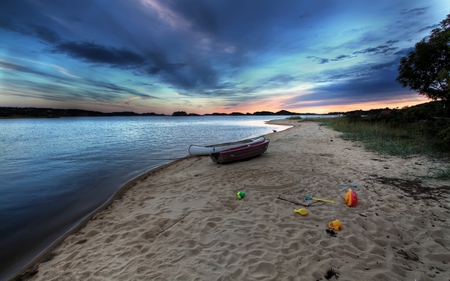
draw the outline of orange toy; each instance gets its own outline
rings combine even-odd
[[[336,231],[340,231],[342,227],[342,223],[338,220],[337,220],[330,222],[328,225],[329,228],[334,230]]]
[[[346,193],[344,198],[346,202],[349,207],[353,207],[357,205],[358,201],[356,193],[351,189],[349,189],[347,193]]]

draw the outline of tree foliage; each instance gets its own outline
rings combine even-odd
[[[445,20],[441,21],[439,28],[432,30],[430,36],[415,44],[415,50],[411,52],[405,57],[401,58],[399,68],[398,66],[399,75],[396,80],[404,87],[408,87],[413,90],[434,100],[443,100],[447,105],[450,101],[450,73],[450,14],[448,14]]]

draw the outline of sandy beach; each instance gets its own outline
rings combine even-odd
[[[209,157],[189,157],[142,176],[124,187],[124,193],[105,209],[97,213],[80,229],[70,235],[37,263],[26,280],[323,280],[450,280],[450,183],[426,177],[443,163],[419,155],[406,158],[379,155],[365,150],[360,143],[340,139],[339,133],[314,122],[300,122],[293,120],[277,120],[276,124],[292,125],[290,129],[265,136],[271,140],[267,153],[253,159],[224,165],[213,163]],[[353,189],[359,198],[356,207],[347,207],[344,197],[350,185],[357,185]],[[328,231],[328,223],[338,219],[342,224],[342,229],[333,233]],[[312,200],[305,200],[305,196],[335,200],[334,204]],[[293,211],[304,207],[309,212],[305,217]],[[239,190],[247,195],[240,201],[236,195]]]

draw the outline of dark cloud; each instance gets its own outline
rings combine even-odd
[[[29,74],[35,75],[41,79],[45,79],[46,82],[36,82],[29,80],[22,80],[6,78],[9,74],[9,72],[5,72],[6,76],[2,79],[3,83],[23,87],[44,93],[42,97],[45,99],[60,100],[66,98],[69,92],[72,97],[76,96],[74,90],[70,87],[73,83],[73,79],[64,75],[57,75],[37,70],[33,68],[13,63],[0,60],[0,68],[3,68]],[[157,97],[137,91],[131,88],[124,86],[120,86],[111,82],[99,81],[91,79],[83,79],[81,83],[78,83],[78,87],[83,89],[94,88],[98,90],[92,94],[91,99],[96,99],[96,96],[103,96],[107,93],[111,93],[113,98],[117,93],[121,93],[140,97],[146,99],[153,99]],[[63,96],[61,97],[53,97],[53,95]],[[86,91],[85,94],[90,92]]]
[[[321,24],[326,24],[326,14],[344,12],[345,8],[337,2],[330,1],[325,5],[312,1],[308,2],[295,0],[275,1],[268,0],[252,1],[208,1],[200,0],[195,2],[187,1],[174,2],[166,1],[160,2],[189,23],[191,29],[212,41],[219,50],[225,45],[232,45],[235,49],[232,57],[244,64],[250,60],[248,53],[282,52],[286,55],[299,52],[298,45],[303,42],[307,43],[311,34],[307,34],[298,37],[299,32],[308,26],[317,25],[317,18],[321,19]],[[312,15],[300,17],[298,15]]]
[[[346,55],[341,55],[333,59],[330,60],[332,61],[339,61],[349,58],[353,57],[352,56]]]
[[[161,64],[161,66],[159,67],[153,67],[148,70],[148,73],[154,75],[152,74],[157,74],[163,71],[170,73],[172,73],[184,67],[186,67],[186,64],[184,63],[167,63],[165,64]]]
[[[183,96],[194,97],[192,96],[197,96],[216,97],[230,97],[237,96],[238,94],[236,90],[237,89],[229,90],[223,89],[217,88],[219,89],[207,90],[185,91],[181,91],[179,94]]]
[[[49,43],[54,43],[51,52],[54,53],[64,54],[71,58],[95,65],[100,64],[116,68],[131,70],[139,75],[160,76],[162,81],[172,84],[177,87],[191,89],[197,87],[210,86],[214,86],[217,80],[216,73],[208,63],[203,63],[194,57],[186,62],[170,62],[167,58],[167,54],[157,49],[153,50],[147,50],[145,55],[140,54],[125,48],[121,49],[92,42],[80,41],[63,41],[56,33],[45,27],[34,25],[30,25],[30,29],[23,29],[20,33],[28,35],[35,36],[44,40]]]
[[[400,57],[402,57],[408,55],[409,53],[415,50],[414,46],[409,48],[405,48],[398,51],[393,54]]]
[[[52,74],[52,73],[42,71],[35,68],[18,64],[10,62],[0,60],[0,68],[3,68],[23,73],[37,75],[41,77],[41,78],[45,78],[59,80],[65,80],[66,78],[65,76]]]
[[[389,69],[396,68],[398,65],[398,61],[392,61],[392,62],[376,64],[371,66],[370,67],[371,70],[378,70]]]
[[[330,62],[331,61],[333,62],[340,61],[354,57],[355,56],[345,55],[340,55],[336,57],[331,59],[319,57],[311,56],[306,57],[311,59],[319,64],[325,64]]]
[[[197,95],[202,95],[224,97],[231,97],[239,99],[241,102],[250,100],[255,99],[253,95],[263,90],[272,90],[276,89],[289,87],[289,85],[294,85],[298,82],[298,78],[287,74],[278,74],[267,78],[261,79],[255,82],[255,85],[250,87],[246,86],[243,87],[237,84],[227,83],[222,85],[216,90],[212,90],[194,93]]]
[[[38,82],[30,80],[27,80],[3,78],[3,82],[9,85],[15,85],[23,89],[19,92],[11,91],[10,95],[17,96],[25,97],[25,96],[47,100],[52,101],[65,101],[70,98],[74,98],[79,95],[74,95],[60,94],[63,93],[68,93],[73,92],[73,89],[64,84],[59,84],[52,80],[49,80],[45,82],[40,81]]]
[[[330,60],[326,58],[324,58],[313,56],[309,56],[306,58],[310,58],[314,61],[320,64],[324,64],[329,62]]]
[[[421,8],[405,9],[404,8],[401,12],[401,14],[413,15],[417,16],[420,15],[425,14],[428,9],[428,7],[423,7]]]
[[[24,35],[31,35],[33,34],[31,30],[29,28],[23,27],[17,24],[8,18],[6,17],[0,17],[0,28],[4,29],[5,30],[15,32]]]
[[[385,44],[387,44],[391,45],[399,42],[399,40],[389,40],[385,42],[387,43]]]
[[[32,23],[21,24],[17,23],[10,19],[6,17],[2,17],[0,20],[0,28],[10,31],[18,33],[23,35],[36,37],[45,41],[49,43],[56,43],[61,40],[60,36],[52,30],[44,26]]]
[[[149,73],[157,73],[162,81],[175,87],[187,90],[195,89],[214,88],[221,88],[218,84],[218,73],[212,68],[210,64],[195,60],[194,58],[187,58],[185,62],[181,63],[171,63],[158,60],[156,62],[156,67],[152,67]]]
[[[424,27],[419,30],[419,32],[426,31],[430,31],[436,28],[440,27],[440,25],[439,24],[435,24],[433,25],[429,25]]]
[[[239,103],[229,103],[224,105],[225,109],[230,109],[235,107],[239,105]]]
[[[2,67],[6,69],[16,70],[24,72],[31,72],[31,71],[35,73],[37,71],[33,70],[33,71],[30,69],[17,64],[5,61],[0,61],[0,67]]]
[[[103,92],[120,93],[124,93],[128,94],[132,96],[138,96],[143,98],[152,99],[156,98],[154,96],[142,93],[133,89],[115,84],[110,82],[100,81],[89,79],[87,81],[89,85],[102,89]]]
[[[300,95],[285,102],[286,107],[295,108],[307,102],[308,106],[321,106],[343,104],[347,104],[371,101],[371,102],[384,101],[399,97],[399,95],[403,95],[407,96],[414,95],[418,93],[411,92],[402,88],[395,80],[398,75],[396,68],[398,64],[398,60],[384,63],[368,65],[363,67],[366,72],[360,72],[358,66],[354,71],[354,77],[334,77],[337,78],[351,78],[346,80],[329,81],[326,86],[315,87],[312,94]]]
[[[263,85],[264,88],[267,89],[277,88],[284,87],[291,83],[296,81],[296,78],[290,75],[286,74],[279,74],[262,80],[257,84]]]
[[[112,47],[108,47],[90,42],[65,42],[54,46],[53,52],[65,54],[72,58],[81,60],[90,63],[100,63],[122,68],[135,68],[142,65],[145,61],[145,58],[140,55],[126,49],[119,49]]]
[[[15,97],[19,97],[29,99],[42,99],[50,101],[64,102],[67,101],[67,98],[62,96],[56,96],[51,94],[45,93],[41,93],[38,95],[32,93],[28,93],[27,91],[16,92],[10,91],[5,91],[1,93],[3,95]]]
[[[0,28],[9,31],[36,38],[49,45],[48,49],[51,53],[68,55],[72,59],[95,65],[100,65],[129,70],[138,75],[157,76],[162,82],[170,84],[177,88],[191,89],[195,88],[214,87],[218,80],[217,73],[211,66],[208,59],[199,57],[200,53],[196,54],[189,50],[190,46],[187,41],[183,43],[175,42],[167,47],[159,47],[153,43],[143,46],[146,40],[139,40],[140,36],[128,31],[125,25],[118,23],[111,13],[105,11],[102,18],[104,19],[101,24],[109,27],[116,31],[117,37],[122,38],[121,42],[127,42],[136,48],[124,47],[119,48],[107,44],[103,44],[92,41],[84,41],[68,40],[53,30],[42,25],[28,22],[33,20],[32,16],[26,21],[16,21],[8,17],[0,17]],[[184,55],[181,61],[175,61],[171,58],[176,50],[184,47],[188,54]]]
[[[46,27],[34,24],[30,24],[28,25],[33,34],[38,38],[42,39],[47,42],[53,44],[58,43],[61,39],[59,35],[55,32]]]
[[[368,53],[381,54],[383,54],[391,53],[399,48],[396,47],[392,47],[389,45],[381,45],[376,47],[371,47],[358,51],[352,53],[355,54],[363,54]]]

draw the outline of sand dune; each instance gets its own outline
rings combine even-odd
[[[37,273],[27,279],[34,280],[326,280],[450,280],[450,189],[447,182],[426,179],[429,172],[440,164],[432,159],[421,157],[385,157],[364,150],[359,143],[341,140],[338,133],[312,122],[277,120],[295,127],[268,136],[271,140],[268,152],[255,159],[224,165],[214,164],[209,157],[191,157],[174,163],[135,182],[129,190],[106,209],[98,213],[78,232],[69,236],[42,262],[37,264]],[[349,208],[343,198],[348,189],[344,184],[357,184],[355,190],[359,201],[357,207]],[[342,222],[342,230],[333,235],[326,231],[328,223],[337,219]],[[308,196],[335,200],[335,204],[304,200]],[[299,208],[306,208],[309,213],[305,216],[293,212]],[[246,197],[239,201],[236,196],[237,191],[245,191]]]

